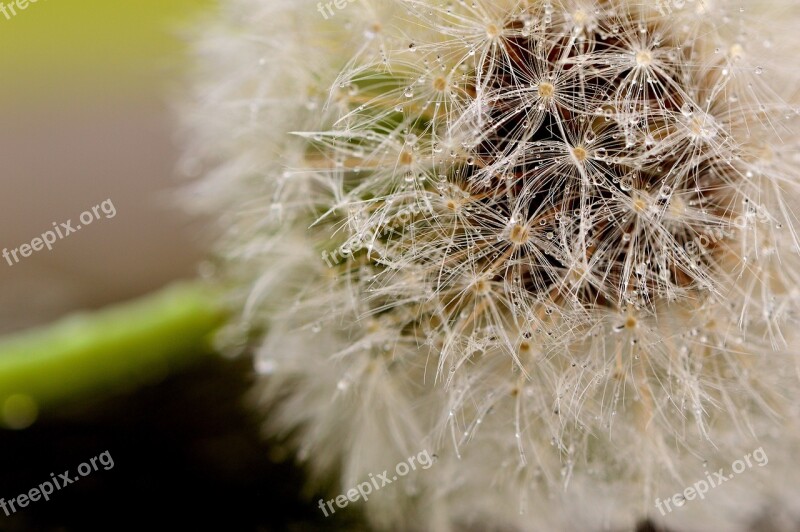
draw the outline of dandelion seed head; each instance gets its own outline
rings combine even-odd
[[[475,0],[467,3],[412,0],[352,3],[329,19],[309,20],[317,5],[309,0],[227,0],[239,8],[202,43],[213,52],[194,114],[214,117],[198,123],[191,152],[211,168],[197,186],[200,203],[225,212],[219,256],[234,306],[243,309],[226,342],[241,345],[245,335],[258,338],[259,399],[270,409],[269,430],[290,436],[315,476],[337,475],[346,488],[424,448],[435,449],[438,464],[420,475],[412,497],[402,490],[375,494],[364,509],[377,526],[428,529],[484,524],[511,530],[628,528],[652,514],[652,500],[680,491],[696,478],[697,455],[726,464],[763,442],[779,472],[752,475],[771,489],[761,498],[738,492],[684,508],[665,519],[674,528],[752,521],[776,500],[794,509],[791,447],[800,441],[798,368],[796,326],[800,311],[800,243],[796,234],[800,176],[800,76],[792,27],[800,14],[788,1],[750,7],[722,0],[670,4],[627,0]]]

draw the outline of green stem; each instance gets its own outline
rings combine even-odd
[[[215,291],[203,283],[182,283],[131,302],[94,312],[69,316],[53,324],[0,339],[0,425],[9,428],[25,428],[34,421],[40,408],[60,403],[73,398],[110,390],[130,389],[147,382],[151,382],[211,351],[210,339],[214,331],[223,323],[225,316]]]

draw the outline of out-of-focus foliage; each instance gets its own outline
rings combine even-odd
[[[178,57],[183,47],[180,32],[195,16],[214,5],[214,0],[71,0],[67,2],[40,0],[10,19],[0,15],[0,70],[3,74],[0,95],[12,93],[20,97],[46,94],[52,98],[61,90],[92,85],[119,90],[137,90],[180,64]]]

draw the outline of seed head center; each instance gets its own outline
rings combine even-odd
[[[541,98],[547,99],[552,98],[555,93],[555,87],[550,83],[546,82],[538,83],[538,93]]]
[[[515,224],[511,229],[509,236],[509,240],[516,245],[522,245],[526,243],[530,238],[530,233],[529,229],[525,226],[519,224]]]
[[[461,208],[462,203],[461,202],[454,199],[448,199],[445,204],[446,205],[447,209],[453,212],[459,212]]]
[[[580,163],[585,162],[588,157],[588,151],[582,146],[578,146],[572,149],[572,153],[573,157]]]
[[[475,292],[479,295],[485,295],[489,294],[491,289],[491,285],[488,279],[482,278],[476,281],[473,286]]]
[[[741,59],[745,54],[745,50],[742,45],[737,43],[731,46],[729,52],[732,59],[737,60]]]
[[[652,63],[653,59],[652,53],[647,50],[641,50],[636,55],[636,61],[637,65],[642,66],[648,66]]]
[[[404,166],[409,166],[413,164],[414,160],[414,154],[407,150],[405,150],[400,153],[399,163]]]
[[[646,192],[642,191],[637,191],[633,196],[633,207],[634,211],[640,214],[646,213],[652,204],[652,200]]]

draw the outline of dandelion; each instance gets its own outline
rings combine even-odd
[[[800,301],[796,208],[800,178],[796,49],[797,9],[782,1],[759,7],[720,0],[662,4],[627,0],[461,1],[404,0],[352,3],[332,20],[320,20],[311,1],[228,0],[224,18],[200,39],[202,73],[189,124],[193,133],[187,157],[210,168],[194,190],[201,206],[222,213],[219,274],[231,284],[231,302],[241,316],[221,341],[228,348],[256,343],[259,400],[269,408],[268,429],[291,440],[315,478],[337,477],[347,487],[424,448],[436,453],[439,461],[426,475],[381,491],[363,507],[377,527],[442,530],[474,526],[513,530],[624,530],[647,518],[685,529],[749,529],[782,507],[790,520],[800,518],[792,448],[798,446],[798,361],[794,328]],[[703,475],[702,463],[725,465],[758,444],[769,450],[771,467],[756,484],[737,483],[665,517],[654,511],[656,496],[675,492]]]

